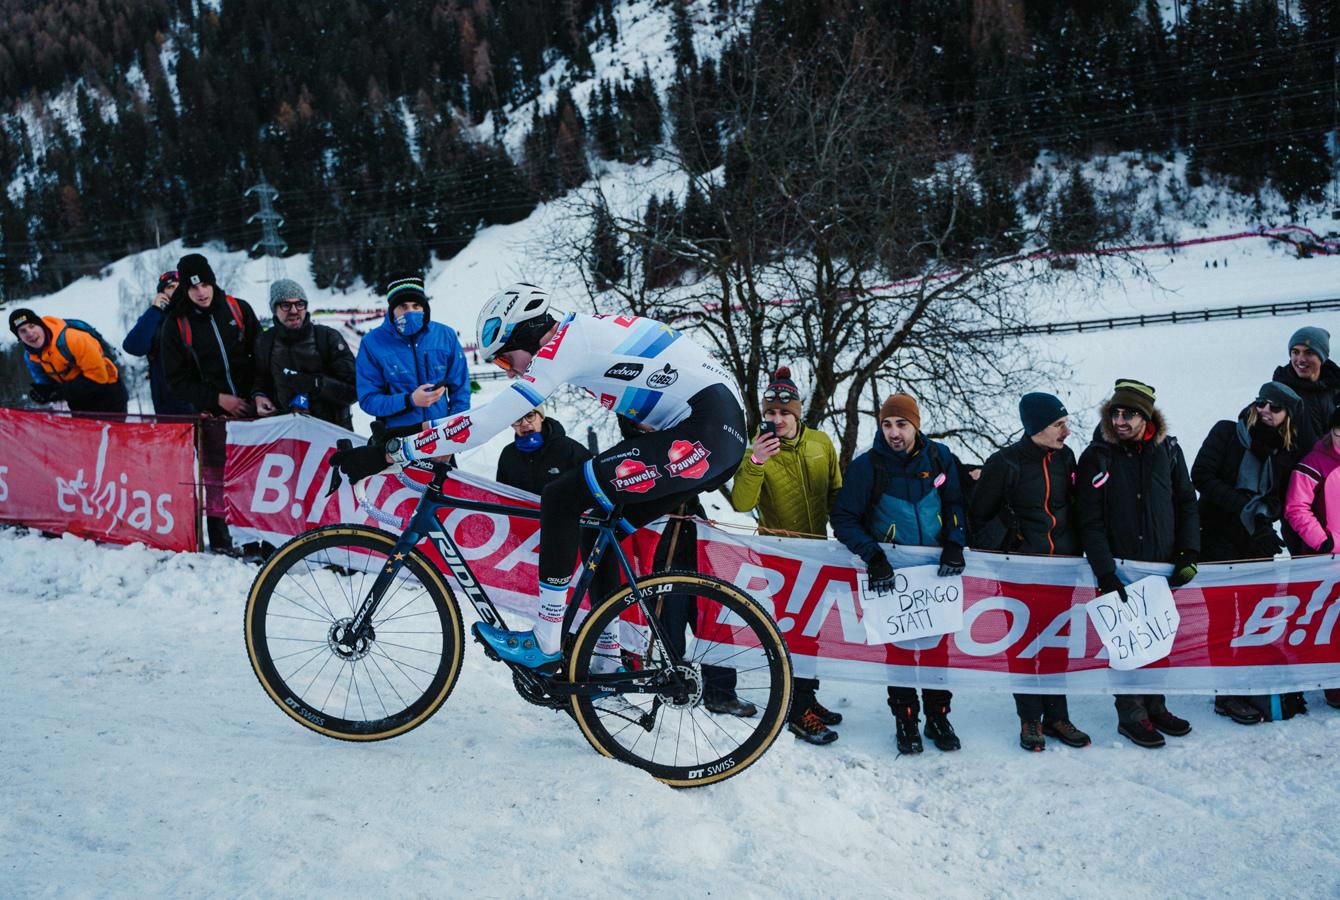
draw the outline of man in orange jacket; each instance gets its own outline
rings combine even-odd
[[[117,367],[95,334],[54,316],[40,317],[31,310],[19,308],[9,315],[9,328],[27,348],[26,361],[34,380],[29,396],[34,402],[42,404],[64,400],[72,412],[108,412],[125,413],[127,409],[127,393]]]

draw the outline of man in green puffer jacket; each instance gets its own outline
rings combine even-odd
[[[826,539],[830,507],[842,483],[836,451],[828,435],[808,427],[801,420],[800,394],[788,367],[780,367],[764,392],[762,407],[764,425],[736,473],[731,492],[732,507],[741,513],[757,510],[760,533]],[[830,727],[841,723],[841,714],[830,711],[817,701],[818,679],[795,678],[790,730],[800,738],[814,744],[829,744],[839,736]]]

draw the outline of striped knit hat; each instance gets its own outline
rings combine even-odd
[[[420,303],[427,313],[429,306],[429,301],[424,289],[424,281],[422,277],[414,276],[402,276],[389,281],[386,287],[386,296],[388,307],[388,311],[393,310],[399,304],[406,301],[414,301]]]

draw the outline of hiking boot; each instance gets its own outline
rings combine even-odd
[[[899,753],[908,755],[922,753],[924,749],[919,732],[919,718],[916,710],[911,707],[899,707],[893,710],[896,726],[896,742]]]
[[[1264,717],[1261,711],[1240,697],[1232,696],[1217,696],[1214,701],[1214,710],[1216,714],[1229,717],[1238,724],[1247,725],[1257,724],[1263,721]]]
[[[1188,735],[1193,728],[1189,722],[1173,714],[1165,708],[1149,710],[1149,720],[1156,729],[1166,735],[1178,737]]]
[[[1042,733],[1042,727],[1040,721],[1021,720],[1020,744],[1023,749],[1032,752],[1041,752],[1045,750],[1046,743]]]
[[[829,744],[837,740],[839,736],[837,732],[830,730],[815,714],[812,709],[807,709],[801,717],[788,722],[788,729],[800,739],[812,744],[819,745]]]
[[[1151,749],[1165,747],[1165,741],[1162,735],[1156,730],[1151,721],[1146,719],[1134,722],[1119,722],[1118,732],[1139,746]]]
[[[1047,736],[1056,738],[1068,746],[1078,748],[1089,746],[1091,742],[1090,736],[1080,730],[1069,721],[1064,719],[1042,723],[1042,733]]]
[[[956,751],[961,748],[961,743],[948,720],[947,711],[938,713],[928,713],[924,732],[926,737],[932,741],[938,749],[945,752]]]
[[[751,718],[759,713],[754,703],[742,700],[736,695],[732,694],[722,697],[705,699],[704,706],[710,713],[725,715],[730,715],[742,718]]]
[[[816,699],[811,705],[811,709],[820,720],[826,725],[831,727],[841,724],[843,718],[842,714],[829,710]]]

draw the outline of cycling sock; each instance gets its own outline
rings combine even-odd
[[[617,630],[617,621],[612,627],[601,632],[596,645],[596,655],[591,664],[591,674],[605,674],[617,671],[621,665],[621,646]]]
[[[538,646],[546,654],[558,653],[562,644],[562,625],[567,603],[567,585],[553,585],[542,582],[540,584],[538,618],[534,631]]]

